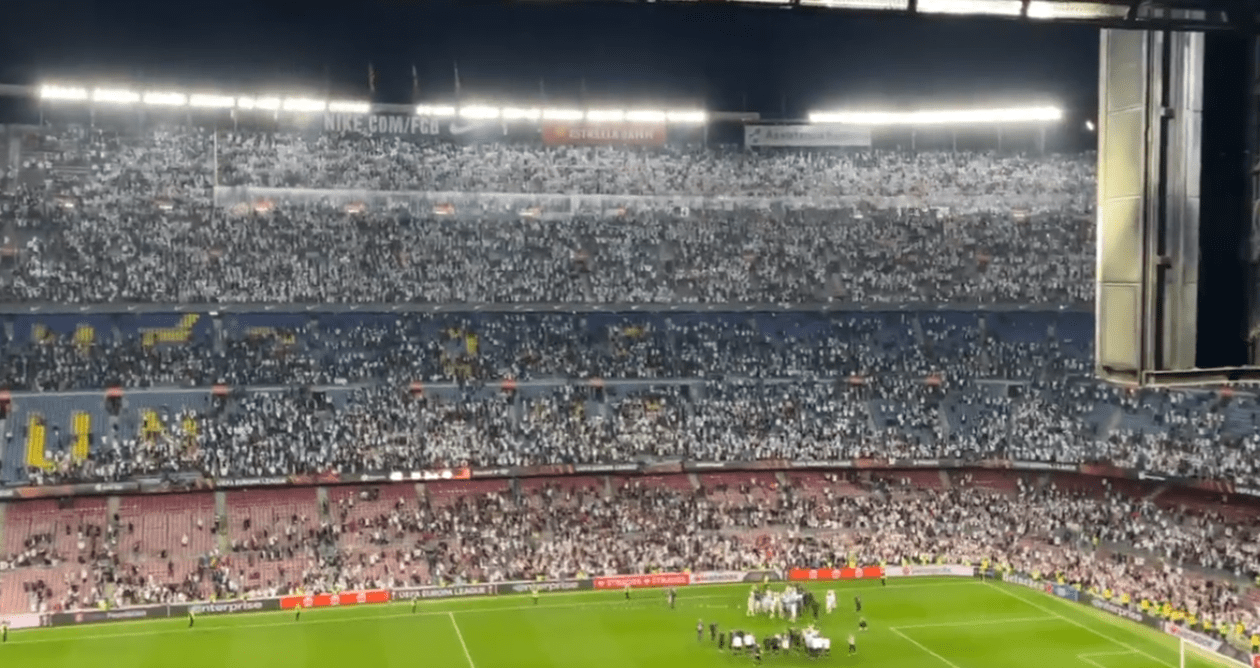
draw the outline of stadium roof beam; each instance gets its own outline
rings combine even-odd
[[[1256,5],[1249,0],[1010,0],[1010,5],[1021,5],[1021,11],[1006,9],[1003,2],[976,0],[931,0],[927,3],[917,0],[725,0],[726,4],[766,9],[814,12],[837,11],[874,16],[893,15],[929,18],[934,15],[973,16],[1025,22],[1058,23],[1130,30],[1164,30],[1197,32],[1230,31],[1260,34]],[[627,2],[654,3],[658,0],[584,0],[588,2]],[[690,4],[692,0],[659,0],[681,4]],[[950,11],[933,11],[932,6],[947,6]],[[519,3],[534,3],[541,0],[514,0]]]

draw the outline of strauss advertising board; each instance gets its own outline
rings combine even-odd
[[[867,579],[883,577],[884,569],[880,566],[855,568],[851,567],[837,568],[808,569],[794,568],[788,572],[788,581],[837,580]]]

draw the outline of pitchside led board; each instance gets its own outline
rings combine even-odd
[[[1222,231],[1247,218],[1244,206],[1235,222],[1215,200],[1230,195],[1213,192],[1213,203],[1202,203],[1201,188],[1212,186],[1222,168],[1203,160],[1208,148],[1224,134],[1212,124],[1225,117],[1217,111],[1205,112],[1205,62],[1216,67],[1221,61],[1203,33],[1105,30],[1101,31],[1096,283],[1096,373],[1100,378],[1125,385],[1212,385],[1258,377],[1244,343],[1249,297],[1245,288],[1221,283],[1222,269],[1243,263],[1242,255]],[[1229,169],[1244,170],[1242,161]],[[1242,147],[1244,136],[1235,138]]]

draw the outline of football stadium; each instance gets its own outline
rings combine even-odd
[[[77,15],[68,0],[59,26],[32,21],[52,8],[20,1],[1,49],[0,150],[0,666],[565,668],[831,665],[873,668],[1260,668],[1260,264],[1260,167],[1260,52],[1250,3],[1020,0],[750,0],[746,2],[364,3],[360,10],[392,26],[357,34],[367,19],[301,16],[264,2],[190,14],[138,0]],[[450,28],[417,45],[408,21]],[[600,26],[606,40],[558,39]],[[314,36],[340,35],[356,56]],[[864,58],[862,67],[833,67],[831,58]]]

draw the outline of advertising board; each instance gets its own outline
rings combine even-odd
[[[399,600],[404,601],[418,599],[422,600],[479,596],[494,596],[497,592],[496,586],[491,584],[477,584],[473,585],[459,585],[443,587],[424,587],[392,590],[392,600]]]
[[[839,580],[845,580],[878,578],[882,576],[884,569],[876,566],[855,568],[851,567],[814,569],[806,569],[796,568],[788,571],[788,581]]]
[[[576,122],[574,123],[547,123],[542,126],[542,140],[544,144],[555,145],[595,145],[618,146],[664,146],[668,139],[667,129],[665,123],[594,123]]]
[[[499,594],[519,594],[530,593],[535,587],[541,592],[574,591],[593,588],[590,580],[563,580],[561,581],[546,581],[536,582],[528,581],[501,583],[496,585]]]
[[[278,599],[259,599],[255,600],[248,600],[200,603],[187,605],[169,605],[168,615],[172,617],[182,616],[190,612],[195,615],[210,615],[231,614],[247,612],[255,612],[280,609]]]
[[[975,575],[975,570],[972,566],[952,565],[909,565],[905,566],[889,566],[885,568],[886,576],[890,578],[901,577],[935,577],[939,576],[962,577],[971,577]]]
[[[658,573],[656,574],[612,576],[598,577],[592,579],[593,588],[598,590],[621,589],[627,586],[634,588],[667,587],[672,586],[687,586],[690,582],[690,573]]]
[[[745,147],[871,147],[871,131],[867,128],[851,126],[800,124],[750,124],[745,126]]]
[[[352,591],[333,594],[313,594],[281,597],[279,601],[281,609],[292,609],[300,606],[304,608],[334,607],[386,602],[390,600],[390,590],[367,590],[365,591]]]
[[[1113,615],[1141,623],[1145,623],[1145,617],[1141,612],[1122,606],[1101,598],[1086,594],[1082,594],[1081,598],[1083,602],[1089,603],[1092,607],[1109,613]]]
[[[1219,651],[1224,643],[1221,639],[1208,636],[1198,632],[1193,631],[1171,622],[1165,622],[1163,626],[1164,632],[1214,652]]]
[[[0,615],[0,625],[7,625],[9,629],[14,630],[36,628],[47,625],[48,620],[46,615],[34,614],[15,614],[13,615]]]

